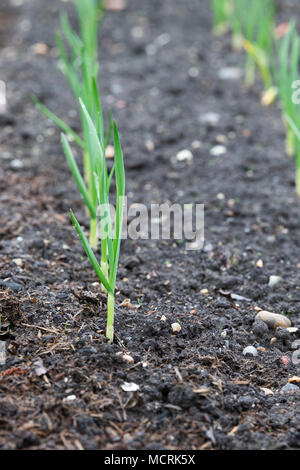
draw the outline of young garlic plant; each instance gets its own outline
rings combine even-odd
[[[289,156],[294,156],[296,151],[295,147],[296,143],[294,128],[290,127],[290,121],[286,119],[287,116],[298,126],[300,122],[300,110],[299,105],[294,104],[292,99],[293,89],[293,83],[297,81],[299,77],[299,64],[300,42],[296,27],[295,21],[291,20],[287,31],[283,38],[277,40],[276,47],[276,54],[273,66],[273,72],[278,90],[279,97],[283,114],[283,118],[286,128],[286,151]]]
[[[123,155],[116,123],[113,121],[114,164],[109,174],[107,167],[105,155],[105,141],[101,126],[97,128],[92,119],[81,98],[80,104],[88,134],[88,150],[90,154],[90,182],[97,200],[100,213],[101,263],[98,262],[92,248],[72,211],[70,213],[72,222],[80,238],[87,255],[98,277],[108,294],[107,307],[107,321],[106,336],[112,343],[114,334],[114,302],[116,279],[121,241],[124,199],[125,193],[125,175]],[[73,175],[84,200],[90,211],[94,211],[94,204],[90,198],[89,192],[77,166],[72,150],[66,135],[62,133],[62,146]],[[113,220],[110,209],[110,192],[112,179],[115,174],[116,204],[115,220]],[[101,115],[100,99],[96,103],[99,115]]]
[[[272,50],[273,37],[275,26],[275,4],[273,0],[233,0],[233,11],[231,19],[231,24],[234,38],[238,38],[242,44],[247,53],[245,71],[245,80],[247,87],[254,84],[256,68],[260,71],[266,91],[272,87],[272,76],[270,70],[270,57]]]
[[[213,29],[214,33],[218,35],[226,32],[229,28],[230,19],[232,6],[232,0],[212,0],[212,4],[211,4],[213,16]]]
[[[297,195],[300,197],[300,133],[299,129],[293,120],[289,115],[285,115],[285,119],[289,127],[295,138],[294,146],[295,162],[296,169],[295,174],[295,182]]]
[[[60,23],[62,34],[56,33],[56,42],[60,60],[60,67],[67,79],[78,102],[80,98],[92,119],[103,135],[104,127],[102,113],[99,115],[95,99],[98,94],[96,87],[99,66],[97,58],[98,54],[98,32],[100,21],[103,15],[103,11],[98,0],[75,0],[79,25],[79,36],[72,28],[66,13],[60,14]],[[90,217],[90,231],[89,240],[92,247],[96,249],[98,240],[96,211],[97,207],[97,199],[94,184],[90,177],[91,171],[92,157],[88,145],[88,129],[82,107],[79,106],[83,139],[63,121],[35,98],[33,99],[41,111],[51,120],[82,149],[83,155],[84,179],[88,187],[90,202],[87,213]],[[112,120],[110,114],[106,138],[104,143],[105,149],[110,140],[112,129]]]

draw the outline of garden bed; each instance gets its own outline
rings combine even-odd
[[[30,97],[34,94],[78,131],[79,121],[65,78],[57,68],[54,34],[60,8],[67,8],[72,17],[72,5],[56,0],[49,2],[26,1],[22,7],[11,7],[7,4],[0,15],[0,77],[7,85],[8,111],[0,116],[1,161],[0,172],[0,295],[1,341],[6,342],[7,360],[0,368],[0,449],[283,449],[300,447],[300,392],[290,393],[281,390],[300,369],[291,360],[292,342],[300,337],[299,331],[292,334],[252,327],[259,308],[288,316],[294,327],[299,327],[300,275],[300,203],[294,189],[294,162],[284,155],[284,133],[279,106],[262,107],[260,103],[261,83],[249,90],[244,87],[242,78],[224,80],[218,77],[221,69],[243,67],[243,55],[232,51],[229,37],[212,37],[209,1],[130,0],[126,11],[108,12],[101,28],[99,44],[100,80],[104,110],[112,109],[121,132],[127,179],[129,201],[147,204],[169,202],[205,204],[205,243],[202,251],[186,251],[185,244],[177,241],[123,240],[117,284],[115,342],[109,346],[105,337],[106,301],[69,219],[68,210],[72,206],[84,226],[87,222],[81,201],[60,146],[60,131],[35,108]],[[283,2],[278,17],[285,21],[297,13],[296,2]],[[191,161],[176,161],[177,152],[187,149],[194,155]],[[203,122],[207,113],[218,113],[219,121],[214,125]],[[210,150],[217,145],[225,145],[226,153],[215,157]],[[136,393],[122,390],[125,381],[140,386]],[[255,345],[258,356],[243,356],[243,349]],[[270,276],[280,276],[280,282],[270,288]],[[179,322],[182,331],[174,334],[170,324]],[[235,300],[230,294],[238,294],[245,299]]]

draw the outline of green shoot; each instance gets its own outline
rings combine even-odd
[[[300,123],[300,113],[299,106],[294,104],[291,97],[292,91],[292,83],[297,80],[299,76],[299,63],[300,41],[294,20],[292,20],[289,25],[288,31],[282,39],[277,41],[277,51],[276,60],[273,64],[273,72],[278,90],[280,100],[283,113],[283,118],[286,128],[286,151],[289,156],[294,156],[296,151],[295,134],[291,128],[286,117],[289,116],[291,120],[296,123]]]
[[[212,0],[213,23],[213,27],[214,33],[218,35],[226,32],[229,28],[230,18],[232,6],[232,0]]]
[[[96,214],[97,202],[97,194],[94,180],[91,176],[95,170],[94,166],[93,145],[90,140],[89,130],[85,110],[87,111],[92,121],[95,125],[102,144],[105,143],[104,150],[110,142],[112,125],[110,115],[106,137],[104,131],[104,123],[97,85],[97,78],[99,65],[97,60],[98,50],[97,46],[99,25],[104,11],[98,0],[74,0],[77,11],[79,26],[79,35],[72,28],[65,12],[60,15],[60,25],[62,33],[56,33],[56,42],[60,60],[60,67],[67,79],[75,97],[79,103],[79,108],[83,138],[79,137],[66,123],[35,98],[34,100],[39,109],[82,149],[83,155],[83,165],[84,177],[81,177],[70,147],[65,136],[63,140],[63,148],[72,173],[85,202],[90,220],[90,243],[93,248],[97,248],[98,239]]]
[[[104,146],[98,134],[90,116],[82,103],[82,105],[90,138],[89,145],[93,147],[93,159],[92,157],[93,168],[92,179],[96,188],[100,211],[101,253],[101,263],[99,264],[89,243],[73,212],[71,210],[71,219],[78,234],[88,257],[99,279],[107,291],[108,295],[107,306],[107,320],[106,335],[110,342],[113,342],[114,332],[114,317],[115,289],[122,231],[123,209],[125,190],[125,175],[123,155],[116,124],[113,121],[113,135],[115,159],[114,169],[116,189],[116,213],[114,222],[114,232],[112,228],[113,222],[109,208],[110,176],[108,173],[104,153]]]
[[[291,131],[295,137],[295,144],[294,148],[295,150],[295,160],[296,168],[295,181],[297,194],[300,198],[300,132],[298,128],[295,123],[289,115],[285,115],[285,119]]]
[[[270,70],[270,63],[269,58],[272,51],[272,40],[274,31],[275,17],[275,5],[273,0],[233,0],[233,12],[231,20],[231,24],[234,38],[242,38],[242,43],[247,53],[245,73],[245,80],[247,87],[254,84],[256,68],[260,71],[264,84],[266,90],[272,86],[272,76]]]

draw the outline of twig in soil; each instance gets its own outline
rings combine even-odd
[[[178,368],[179,367],[174,367],[174,370],[180,384],[183,384],[184,382],[181,374]]]
[[[47,328],[36,325],[32,325],[24,323],[21,323],[23,327],[24,326],[32,328],[37,328],[37,329],[45,331],[50,333],[57,334],[61,334],[61,332],[56,330],[54,330]]]

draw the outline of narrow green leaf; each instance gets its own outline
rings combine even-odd
[[[115,231],[113,243],[114,257],[113,264],[110,271],[110,281],[113,287],[115,284],[118,264],[121,240],[122,231],[123,213],[123,206],[125,191],[125,171],[124,167],[123,154],[121,146],[118,132],[117,127],[115,121],[113,121],[114,142],[115,164],[116,190],[117,190],[116,199],[116,210]]]
[[[60,16],[60,22],[61,28],[68,43],[72,50],[74,57],[79,56],[83,47],[83,44],[81,40],[76,33],[72,30],[67,14],[63,11]]]
[[[80,192],[83,198],[92,218],[96,218],[96,211],[95,206],[92,202],[90,198],[89,194],[77,165],[72,151],[66,136],[62,133],[61,139],[63,148],[65,155],[73,176],[76,182]]]
[[[70,211],[70,216],[73,224],[79,236],[86,253],[93,267],[96,274],[103,285],[106,288],[109,293],[114,294],[114,293],[112,289],[104,275],[98,262],[93,251],[90,246],[88,241],[75,216],[71,209]]]
[[[32,96],[32,99],[35,104],[40,110],[44,114],[59,127],[62,131],[71,136],[79,147],[84,148],[85,148],[85,145],[83,141],[78,135],[75,131],[74,131],[63,121],[59,118],[45,106],[41,103],[39,101],[35,96]]]
[[[104,160],[104,151],[100,143],[98,136],[97,131],[93,122],[89,114],[83,101],[79,97],[79,101],[83,114],[84,118],[86,122],[86,127],[88,135],[88,141],[87,143],[91,160],[91,168],[94,172],[96,163],[98,163],[101,167],[101,171],[102,171]]]

